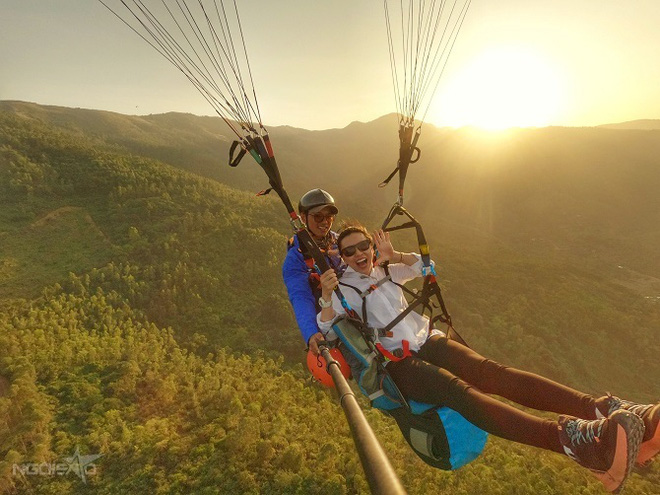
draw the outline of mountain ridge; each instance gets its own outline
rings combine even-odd
[[[219,116],[199,115],[190,113],[173,111],[153,114],[124,114],[116,111],[79,107],[73,108],[60,105],[49,104],[20,100],[0,100],[0,108],[4,111],[16,111],[16,107],[23,105],[34,106],[31,108],[52,109],[59,109],[71,111],[104,113],[120,115],[127,117],[153,117],[173,115],[177,116],[188,116],[200,119],[217,119],[221,120]],[[558,127],[559,128],[587,128],[591,127],[602,128],[644,130],[660,130],[660,119],[632,119],[634,120],[611,123],[597,124],[587,126],[559,125],[520,127],[514,127],[507,129],[492,131],[483,130],[484,132],[497,134],[512,129],[533,129]],[[338,127],[319,129],[308,129],[287,124],[275,125],[265,124],[268,129],[280,128],[284,129],[289,128],[297,131],[320,132],[346,129],[356,124],[368,124],[388,119],[396,122],[400,119],[396,113],[391,113],[366,121],[352,121],[342,127]],[[450,126],[439,126],[432,123],[425,123],[426,126],[438,129],[454,129],[469,128],[480,129],[479,127],[469,125],[456,127]]]
[[[581,239],[579,249],[587,254],[593,247],[590,236],[611,232],[594,253],[609,265],[630,264],[632,269],[660,278],[660,260],[654,263],[653,248],[660,238],[660,204],[654,189],[660,187],[660,175],[654,159],[660,155],[660,138],[650,131],[595,127],[583,128],[552,127],[491,133],[470,128],[456,129],[429,127],[425,129],[419,143],[422,153],[419,163],[411,165],[406,188],[406,203],[433,225],[441,211],[443,223],[461,231],[450,234],[479,232],[479,237],[494,235],[530,250],[544,250],[554,257],[558,252],[572,250]],[[390,114],[368,123],[355,123],[341,129],[311,131],[285,127],[271,128],[271,137],[286,188],[293,201],[316,182],[331,191],[343,191],[338,199],[346,203],[348,216],[371,218],[387,210],[396,197],[394,184],[383,190],[373,189],[395,168],[398,144],[396,120]],[[138,118],[105,112],[71,110],[61,106],[48,118],[50,109],[31,104],[0,102],[0,108],[57,126],[139,155],[145,154],[169,164],[253,193],[268,185],[259,167],[247,156],[237,170],[226,166],[232,134],[219,118],[172,113]],[[361,201],[359,212],[347,198],[368,193],[369,201]]]

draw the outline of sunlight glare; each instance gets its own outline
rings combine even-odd
[[[467,64],[453,77],[449,78],[439,89],[435,104],[430,108],[428,120],[437,124],[458,127],[469,125],[491,130],[498,130],[514,127],[535,127],[549,125],[559,117],[565,104],[565,81],[561,71],[540,53],[525,48],[509,46],[501,46],[489,49]]]

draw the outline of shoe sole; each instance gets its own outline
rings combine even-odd
[[[645,468],[650,464],[653,459],[660,451],[660,426],[657,426],[653,437],[646,441],[642,442],[636,462],[637,467]],[[656,420],[660,417],[660,405],[658,405],[652,410],[651,417],[651,421]]]
[[[634,414],[624,410],[617,410],[608,418],[616,424],[617,431],[615,455],[611,467],[606,471],[598,471],[592,470],[592,472],[601,482],[607,491],[614,493],[619,493],[623,487],[626,480],[632,470],[639,453],[645,428],[642,420]]]

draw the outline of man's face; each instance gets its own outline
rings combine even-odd
[[[335,215],[330,207],[326,207],[319,212],[313,213],[308,213],[306,216],[305,221],[308,228],[313,237],[320,238],[318,239],[325,237],[332,227]]]

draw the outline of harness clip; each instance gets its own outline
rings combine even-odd
[[[421,270],[421,272],[423,276],[427,276],[430,274],[437,276],[437,274],[434,265],[429,265],[431,266],[423,266]]]

